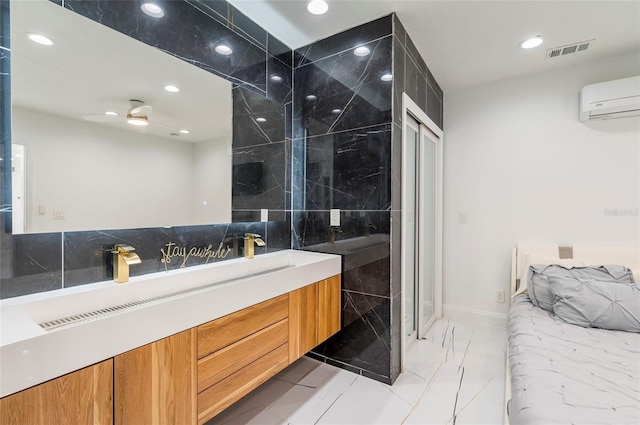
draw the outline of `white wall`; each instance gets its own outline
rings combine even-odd
[[[73,120],[15,107],[12,110],[12,143],[26,145],[26,180],[27,190],[26,233],[59,231],[131,228],[194,224],[194,179],[204,177],[194,175],[196,145],[131,132],[77,120]],[[208,223],[221,222],[215,220],[223,217],[225,222],[230,222],[231,194],[216,205],[225,211],[212,219]],[[214,175],[211,181],[230,190],[231,168],[229,164],[226,182]],[[54,211],[64,211],[65,221],[52,219]],[[39,214],[39,205],[46,207],[46,213]],[[225,155],[220,162],[228,161]]]
[[[640,117],[583,124],[578,118],[580,89],[585,85],[640,74],[640,56],[631,55],[605,60],[589,66],[584,65],[445,93],[444,182],[444,240],[443,303],[461,310],[468,309],[500,314],[506,313],[509,303],[495,303],[496,290],[504,290],[508,295],[511,247],[519,241],[545,241],[563,244],[581,243],[640,247],[640,216],[606,216],[605,209],[638,209],[640,205]],[[468,224],[459,224],[459,211],[468,211]]]

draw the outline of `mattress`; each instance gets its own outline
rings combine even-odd
[[[548,312],[533,306],[527,294],[515,297],[510,310],[509,327],[509,358],[511,373],[511,399],[508,406],[510,424],[640,424],[640,334],[634,333],[581,327],[565,323]]]

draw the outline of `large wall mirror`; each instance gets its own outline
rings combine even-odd
[[[198,67],[46,0],[11,2],[12,78],[12,224],[13,234],[228,223],[232,221],[232,191],[236,203],[254,210],[261,209],[241,197],[247,195],[256,198],[264,192],[263,173],[275,171],[284,173],[284,166],[263,163],[270,158],[234,157],[234,107],[246,100],[233,100],[241,93],[232,88],[232,83]],[[55,42],[50,47],[28,39],[27,34],[45,34]],[[233,171],[240,176],[240,187],[232,190]],[[274,196],[284,205],[283,190]],[[233,221],[242,221],[243,214],[234,214]],[[284,123],[284,108],[278,104],[276,110],[282,110],[281,117]],[[250,125],[260,125],[252,117]],[[255,215],[244,215],[248,219],[255,219]]]

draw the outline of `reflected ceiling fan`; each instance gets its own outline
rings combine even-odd
[[[86,115],[82,118],[88,121],[103,123],[111,123],[126,122],[132,125],[139,126],[146,126],[150,124],[159,125],[174,131],[171,127],[155,122],[149,122],[149,116],[152,112],[152,107],[140,100],[132,99],[129,102],[131,106],[127,112],[126,116],[113,112],[107,112],[103,114]]]

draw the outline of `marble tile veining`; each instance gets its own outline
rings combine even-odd
[[[417,341],[408,351],[405,370],[392,386],[304,357],[209,422],[208,425],[241,424],[277,425],[320,424],[343,425],[366,424],[394,425],[407,424],[502,424],[506,338],[506,329],[455,322],[442,318],[434,324],[424,340]]]

